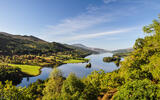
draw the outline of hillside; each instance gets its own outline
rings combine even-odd
[[[24,54],[37,54],[35,55],[40,54],[40,55],[42,54],[46,54],[60,52],[78,52],[76,53],[80,52],[82,52],[78,54],[86,53],[84,54],[90,53],[90,52],[83,50],[71,48],[59,43],[53,42],[48,42],[33,36],[29,36],[13,35],[8,33],[2,32],[0,32],[0,54],[3,55],[7,55]]]
[[[31,35],[32,36],[23,35],[25,36],[18,35],[14,35],[4,32],[0,32],[0,35],[4,35],[12,38],[24,40],[34,41],[42,43],[47,43],[47,42],[43,40]]]

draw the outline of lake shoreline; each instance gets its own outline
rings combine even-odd
[[[116,65],[113,63],[107,63],[103,62],[103,57],[109,55],[114,55],[111,53],[105,53],[101,54],[92,54],[85,57],[83,58],[90,59],[90,61],[89,62],[79,63],[70,63],[64,64],[64,63],[58,66],[55,66],[63,72],[64,77],[67,77],[70,72],[72,72],[76,74],[76,76],[80,77],[82,77],[80,78],[85,77],[93,71],[95,70],[97,71],[101,69],[105,71],[106,72],[110,72],[114,70],[118,69]],[[36,81],[38,79],[44,80],[48,78],[50,74],[50,73],[54,67],[43,67],[40,69],[41,73],[37,76],[28,77],[29,80],[27,80],[27,77],[24,77],[20,84],[16,85],[18,86],[22,86],[21,87],[27,86],[32,83]],[[85,66],[89,63],[93,64],[91,68],[86,68]]]

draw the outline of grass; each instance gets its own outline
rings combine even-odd
[[[27,74],[32,76],[36,76],[40,74],[40,68],[42,67],[39,66],[27,65],[13,64],[7,64],[10,66],[20,68],[22,72],[26,73]]]
[[[87,62],[89,60],[87,59],[70,59],[63,62],[64,63],[80,63]]]

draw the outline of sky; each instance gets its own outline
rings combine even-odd
[[[109,50],[121,49],[133,47],[134,43],[137,38],[141,38],[145,36],[142,30],[143,26],[151,24],[153,19],[157,19],[160,12],[160,0],[0,0],[0,31],[18,35],[32,35],[51,42],[57,42],[69,44],[75,44],[80,43],[85,45],[91,47],[103,48]]]

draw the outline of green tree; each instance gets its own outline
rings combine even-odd
[[[83,99],[90,100],[97,100],[97,98],[101,91],[102,93],[104,90],[102,86],[104,81],[106,80],[103,80],[105,74],[103,70],[100,71],[95,71],[93,72],[84,79],[83,80],[83,81],[85,85],[84,91],[83,91],[82,95]]]
[[[138,38],[135,43],[134,47],[132,48],[137,49],[142,49],[144,45],[145,42],[144,39],[140,38]]]
[[[29,92],[29,90],[28,92],[26,88],[19,88],[21,87],[17,88],[17,87],[12,85],[12,82],[6,81],[6,84],[4,85],[3,86],[0,82],[0,100],[34,100],[31,96]]]
[[[113,100],[158,100],[160,99],[159,90],[160,89],[156,84],[152,84],[152,82],[150,80],[146,79],[144,80],[136,80],[127,82],[124,86],[120,87],[119,90],[113,98],[115,99]]]
[[[50,77],[48,81],[45,85],[45,87],[43,91],[43,96],[44,94],[43,99],[44,100],[56,100],[60,98],[61,94],[61,90],[63,82],[63,77],[62,73],[59,69],[55,68],[54,68],[50,75]]]
[[[71,73],[64,82],[63,84],[62,91],[62,98],[65,100],[77,100],[81,98],[81,95],[83,91],[85,86],[81,80],[74,75],[76,74]]]

